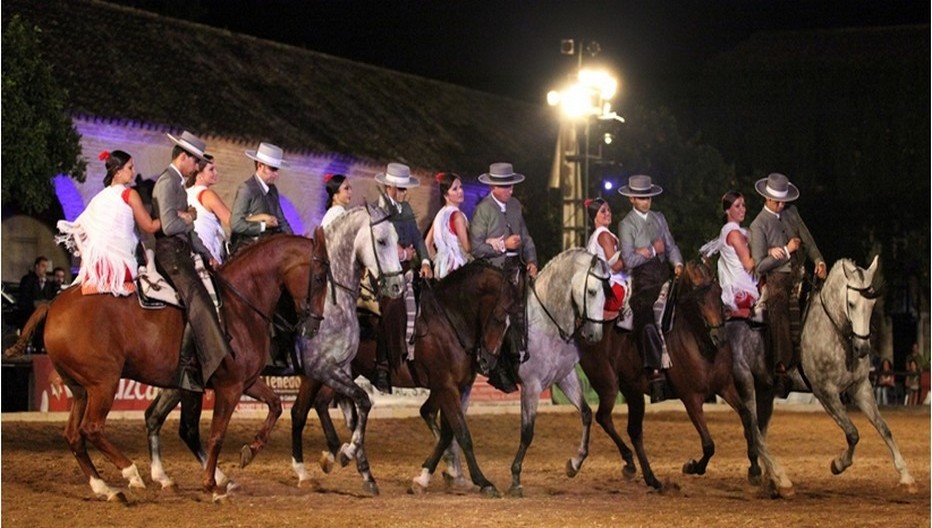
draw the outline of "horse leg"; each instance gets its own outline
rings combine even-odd
[[[329,411],[331,404],[335,396],[334,392],[326,386],[321,386],[321,389],[314,401],[314,406],[320,422],[325,439],[327,449],[321,452],[318,464],[323,472],[329,474],[333,469],[335,461],[340,449],[342,442],[337,432]],[[346,412],[347,400],[341,397],[339,404],[344,413]],[[355,429],[355,420],[353,420],[354,426],[346,426],[351,430]],[[349,406],[352,407],[351,401]]]
[[[86,407],[79,428],[80,434],[85,440],[89,441],[113,463],[127,480],[130,488],[146,488],[135,464],[119,451],[107,438],[104,431],[106,423],[106,418],[111,408],[116,391],[118,379],[106,385],[86,387]],[[111,489],[104,487],[108,500],[121,497],[115,497],[110,494]],[[92,479],[91,487],[95,489],[95,485]],[[98,494],[102,494],[96,488],[95,490]]]
[[[538,379],[531,380],[525,379],[521,388],[521,428],[520,443],[511,467],[512,479],[509,495],[516,497],[523,497],[523,490],[520,479],[523,462],[526,452],[533,440],[535,422],[539,398],[542,388]]]
[[[207,451],[207,462],[204,469],[203,480],[203,487],[205,491],[212,493],[214,502],[220,502],[226,499],[226,493],[229,489],[224,490],[224,493],[220,493],[216,477],[219,456],[232,414],[243,393],[242,383],[234,383],[228,386],[215,387],[215,400]]]
[[[700,436],[703,454],[699,461],[692,459],[683,465],[682,472],[686,474],[704,475],[709,461],[714,454],[715,450],[715,446],[707,427],[704,416],[703,405],[703,395],[698,393],[688,394],[682,400],[689,417]]]
[[[427,413],[431,421],[428,427],[435,431],[436,439],[434,446],[427,459],[423,462],[420,474],[412,479],[412,484],[409,489],[409,493],[416,494],[423,494],[426,490],[430,483],[431,478],[440,460],[447,449],[453,442],[454,433],[448,421],[441,414],[439,427],[435,420],[437,416],[436,408],[431,412]],[[427,401],[420,409],[424,412]],[[431,391],[430,401],[436,391]],[[431,411],[428,407],[427,411]]]
[[[441,411],[442,420],[450,427],[464,454],[472,482],[479,487],[482,494],[488,497],[500,497],[501,493],[497,489],[484,475],[481,471],[476,460],[472,441],[460,400],[456,396],[458,391],[453,387],[431,388],[433,394],[436,391],[440,393],[435,396]],[[449,445],[437,445],[441,452]],[[431,474],[435,468],[435,462],[431,470]]]
[[[162,489],[174,489],[176,483],[166,473],[162,463],[160,449],[160,432],[165,420],[169,414],[181,400],[181,391],[177,389],[163,389],[156,396],[145,411],[145,419],[151,467],[150,474],[153,481],[161,484]],[[196,457],[199,447],[193,450]]]
[[[307,416],[309,412],[321,385],[317,380],[302,375],[298,393],[291,409],[292,424],[291,431],[292,467],[299,479],[299,487],[311,482],[311,478],[307,471],[303,458],[303,433],[307,420]],[[323,413],[318,409],[318,413],[323,423],[323,416],[327,412],[325,407]]]
[[[350,443],[344,445],[340,448],[339,455],[342,465],[346,465],[349,460],[356,459],[357,470],[363,478],[363,488],[366,493],[375,496],[379,494],[378,487],[374,478],[371,473],[364,447],[365,435],[369,412],[372,405],[367,393],[355,383],[350,374],[341,370],[333,370],[329,373],[329,379],[326,384],[339,394],[352,400],[356,410],[357,418]]]
[[[908,493],[913,494],[918,493],[918,487],[909,472],[905,461],[901,455],[887,424],[879,412],[876,401],[872,395],[869,382],[865,377],[860,383],[849,389],[848,393],[867,417],[883,439],[892,454],[895,468],[900,477],[898,486]]]
[[[64,430],[63,435],[84,474],[88,478],[89,484],[96,495],[104,497],[109,501],[115,501],[126,502],[126,496],[118,489],[109,487],[101,478],[87,452],[85,437],[81,433],[81,423],[87,407],[87,391],[81,386],[74,384],[68,384],[73,396],[71,409],[68,421]]]
[[[266,419],[251,444],[242,446],[241,455],[240,467],[245,468],[254,458],[268,443],[270,434],[282,412],[282,405],[281,398],[264,382],[262,378],[258,378],[250,387],[246,389],[245,394],[265,403],[268,408],[268,413]]]
[[[442,457],[446,465],[442,475],[448,487],[462,487],[468,485],[462,469],[461,454],[458,443],[453,439],[451,430],[451,440],[448,447],[443,452]],[[419,413],[422,419],[433,434],[435,438],[439,443],[441,432],[438,422],[438,414],[439,410],[433,398],[429,396],[420,408]],[[472,386],[468,386],[460,399],[465,414],[468,405],[468,397]]]
[[[642,470],[644,477],[645,484],[657,490],[662,490],[663,486],[652,471],[643,442],[643,423],[645,412],[644,394],[638,389],[631,385],[622,387],[622,392],[628,405],[628,419],[627,430]],[[602,398],[600,394],[600,410],[602,405]],[[633,461],[627,463],[633,466]],[[632,477],[635,471],[632,467]],[[614,402],[614,395],[611,400]]]
[[[565,378],[557,383],[561,390],[577,408],[580,414],[580,418],[582,423],[582,433],[579,448],[576,456],[568,460],[566,464],[566,473],[568,477],[575,477],[580,470],[588,454],[592,417],[592,412],[586,400],[577,372],[574,368]]]

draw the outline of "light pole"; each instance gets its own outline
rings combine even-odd
[[[561,171],[559,185],[563,194],[563,249],[585,246],[588,229],[588,217],[583,203],[589,188],[590,162],[600,158],[591,154],[590,131],[593,120],[624,120],[613,111],[610,102],[617,90],[618,81],[604,69],[584,67],[583,62],[584,53],[594,57],[600,50],[598,43],[591,41],[577,49],[573,40],[564,40],[561,44],[561,52],[578,56],[576,71],[569,76],[569,81],[561,89],[550,91],[547,95],[548,105],[559,106],[564,119],[561,125],[561,136],[558,140],[556,167],[558,171],[567,162],[573,163],[576,168],[573,174],[565,174]],[[581,143],[576,129],[582,124],[583,139]],[[566,145],[571,142],[575,152],[568,155]]]

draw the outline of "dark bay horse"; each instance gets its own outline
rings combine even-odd
[[[746,419],[746,414],[732,382],[732,355],[724,334],[724,314],[720,288],[705,265],[689,262],[675,287],[675,316],[672,329],[665,337],[673,366],[666,372],[670,388],[685,406],[687,413],[700,435],[703,453],[699,461],[691,460],[684,464],[683,472],[689,474],[704,474],[709,460],[714,454],[714,444],[705,422],[702,403],[711,395],[719,394]],[[643,444],[644,397],[649,388],[641,358],[630,332],[620,330],[612,323],[605,323],[602,342],[594,345],[580,342],[582,352],[580,363],[599,399],[596,420],[616,444],[625,463],[623,474],[630,479],[636,472],[632,454],[615,429],[611,413],[620,389],[628,405],[628,434],[637,454],[646,484],[660,490],[662,485],[651,469]]]
[[[399,363],[392,371],[392,385],[396,387],[422,387],[430,389],[430,395],[422,407],[422,416],[438,437],[433,450],[423,464],[421,474],[413,479],[412,490],[418,492],[426,488],[444,452],[451,444],[454,437],[465,455],[472,481],[486,496],[500,496],[498,490],[482,473],[476,461],[471,438],[465,417],[464,402],[476,377],[477,356],[497,356],[508,324],[508,313],[515,299],[515,287],[501,271],[481,261],[475,261],[455,271],[434,285],[422,289],[419,313],[415,328],[415,350],[413,360]],[[310,479],[303,461],[302,434],[312,403],[316,409],[327,439],[329,460],[322,461],[322,467],[328,472],[334,455],[340,455],[342,465],[349,461],[338,452],[340,443],[327,409],[334,396],[332,389],[311,378],[304,377],[292,411],[292,465],[299,478],[299,484]],[[374,373],[376,343],[370,336],[360,340],[358,352],[352,364],[353,373],[371,377]],[[439,431],[435,429],[435,413],[439,408],[441,415]]]
[[[79,287],[72,287],[58,296],[47,308],[44,338],[49,357],[74,397],[64,436],[96,495],[112,500],[127,500],[121,490],[110,487],[102,480],[88,454],[86,444],[88,440],[119,469],[131,488],[145,486],[135,465],[112,444],[105,434],[105,425],[120,378],[128,378],[159,387],[171,387],[178,362],[184,322],[182,311],[176,308],[154,310],[142,309],[134,296],[82,295]],[[290,293],[311,334],[315,332],[324,311],[328,270],[326,244],[319,232],[314,240],[296,236],[278,235],[260,241],[220,269],[223,320],[235,354],[225,358],[208,382],[215,392],[215,403],[203,479],[204,489],[220,500],[215,474],[220,449],[233,411],[243,392],[248,390],[269,402],[271,413],[256,438],[258,444],[264,443],[281,410],[280,400],[269,388],[255,385],[269,354],[268,324],[283,289]]]

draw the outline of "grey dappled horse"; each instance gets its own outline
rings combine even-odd
[[[879,258],[875,257],[869,268],[865,270],[848,259],[839,260],[832,268],[821,290],[813,295],[801,336],[801,364],[815,395],[829,414],[844,431],[848,446],[842,454],[831,461],[832,474],[840,474],[852,464],[854,450],[859,438],[857,429],[850,419],[839,395],[843,392],[858,406],[882,437],[892,454],[895,467],[900,477],[899,486],[914,494],[918,489],[884,419],[880,415],[868,377],[870,364],[870,318],[878,293],[873,284]]]
[[[372,277],[381,277],[382,295],[398,297],[403,289],[397,250],[397,235],[385,212],[377,208],[360,206],[347,211],[324,231],[330,271],[330,288],[317,334],[308,343],[304,337],[297,340],[302,354],[305,376],[332,378],[335,388],[338,384],[356,406],[368,409],[371,405],[365,392],[356,385],[346,372],[355,353],[359,335],[355,309],[362,268],[366,268]],[[168,414],[180,400],[182,407],[179,434],[203,466],[205,455],[199,439],[198,427],[201,410],[201,394],[172,389],[162,391],[145,412],[154,480],[166,485],[172,483],[162,471],[159,450],[159,435],[161,426]],[[367,490],[377,494],[377,488],[371,476],[362,446],[364,430],[357,423],[352,445],[343,445],[342,452],[349,458],[355,456]],[[256,390],[271,392],[260,378],[245,393],[268,403],[278,416],[281,411],[280,400],[273,405]],[[250,462],[256,451],[249,446],[243,446],[241,468]],[[215,476],[219,482],[234,486],[218,468]]]
[[[763,328],[751,328],[745,320],[730,320],[725,323],[726,338],[731,347],[733,355],[732,374],[735,387],[744,407],[738,411],[742,421],[748,446],[748,457],[750,464],[748,471],[748,480],[754,484],[761,484],[761,469],[758,463],[758,456],[764,467],[764,475],[779,495],[785,498],[794,496],[793,485],[776,459],[770,454],[767,444],[767,428],[772,415],[774,399],[773,375],[766,356]]]

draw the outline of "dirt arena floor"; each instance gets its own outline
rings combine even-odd
[[[275,429],[270,447],[244,470],[237,467],[239,449],[260,425],[257,419],[235,419],[223,450],[222,469],[241,485],[224,504],[213,504],[210,497],[199,490],[200,472],[177,436],[177,420],[167,422],[163,444],[166,468],[180,487],[171,495],[150,484],[143,420],[110,420],[108,433],[138,465],[149,487],[129,494],[129,504],[109,503],[96,499],[60,436],[63,422],[20,422],[5,414],[2,424],[2,523],[4,527],[209,527],[506,526],[790,526],[909,527],[930,525],[930,414],[927,405],[909,409],[890,408],[884,414],[920,489],[911,496],[896,489],[897,478],[887,448],[862,414],[853,415],[862,435],[853,466],[841,476],[832,476],[828,463],[844,448],[844,436],[825,413],[778,410],[771,425],[770,444],[796,486],[796,498],[778,501],[747,483],[744,440],[734,412],[709,412],[708,419],[718,449],[705,476],[686,476],[679,471],[685,461],[700,454],[699,440],[685,414],[676,410],[649,413],[646,422],[647,447],[656,474],[666,485],[665,492],[649,492],[642,479],[623,480],[616,450],[598,426],[594,426],[589,460],[576,478],[567,478],[562,468],[578,444],[579,426],[576,414],[550,411],[539,416],[536,437],[524,465],[525,498],[484,499],[474,490],[447,490],[438,473],[426,494],[415,496],[406,492],[433,440],[418,418],[375,419],[370,422],[368,450],[381,493],[378,497],[365,496],[353,465],[325,476],[315,464],[308,464],[316,481],[312,488],[298,488],[290,464],[290,419],[284,417]],[[505,493],[510,483],[510,466],[518,440],[518,414],[477,414],[469,416],[480,465],[488,477]],[[305,433],[306,459],[315,462],[324,441],[315,419]],[[93,450],[93,459],[110,485],[126,485],[116,469]],[[626,414],[615,416],[623,431]]]

